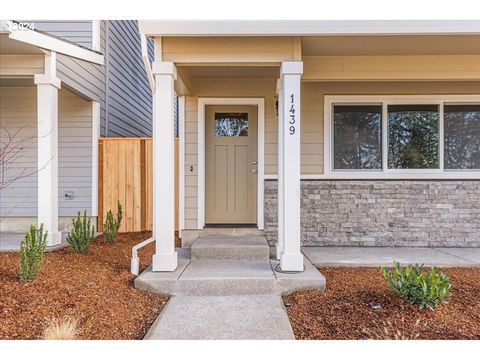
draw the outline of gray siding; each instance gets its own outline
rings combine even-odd
[[[64,21],[54,20],[56,21],[48,20],[21,20],[24,22],[30,22],[34,23],[35,29],[40,31],[47,32],[55,36],[60,37],[69,41],[85,47],[91,48],[92,44],[92,20],[80,20]]]
[[[121,137],[151,136],[152,128],[152,97],[142,59],[140,37],[137,21],[107,21],[106,40],[107,96],[106,100],[107,118],[107,125],[106,136]],[[150,55],[153,56],[153,45],[150,41],[149,47]]]
[[[60,89],[59,94],[59,216],[71,216],[84,209],[91,211],[92,191],[92,142],[91,103],[79,97],[65,89]],[[18,139],[22,139],[26,145],[19,159],[15,161],[12,170],[15,175],[25,169],[27,173],[35,172],[37,167],[37,137],[36,114],[36,87],[0,87],[0,97],[1,103],[0,112],[1,126],[13,132],[21,128]],[[15,182],[1,193],[0,210],[0,216],[27,217],[37,215],[37,173]],[[74,200],[65,200],[64,196],[66,189],[74,192]]]

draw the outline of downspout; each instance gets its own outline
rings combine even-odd
[[[152,92],[152,105],[153,103],[153,95],[155,92],[155,85],[154,78],[150,62],[148,55],[148,48],[147,39],[144,34],[140,34],[141,36],[141,52],[142,58],[146,72],[148,81]],[[139,274],[139,267],[140,267],[138,254],[138,250],[143,247],[155,241],[153,234],[151,238],[147,239],[132,247],[131,268],[131,274],[138,276]],[[152,113],[153,111],[153,104],[152,106]],[[152,123],[153,125],[153,118]]]

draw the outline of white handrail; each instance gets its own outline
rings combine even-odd
[[[155,237],[154,239],[153,237],[143,241],[132,247],[131,269],[131,274],[138,276],[139,274],[140,262],[139,264],[138,250],[143,247],[155,241]]]

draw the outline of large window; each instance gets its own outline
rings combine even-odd
[[[388,105],[388,167],[394,169],[434,169],[439,167],[439,105]]]
[[[472,178],[480,174],[480,96],[474,95],[461,96],[444,96],[440,97],[428,96],[326,96],[325,145],[325,174],[340,177],[379,177],[450,177],[455,176]]]
[[[335,169],[381,169],[382,165],[381,132],[382,106],[374,105],[359,105],[357,106],[334,106],[334,165]]]
[[[444,165],[445,169],[480,169],[480,104],[474,105],[448,105],[446,104],[444,108],[444,123],[445,143]]]

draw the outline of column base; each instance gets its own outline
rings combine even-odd
[[[174,253],[164,254],[154,254],[152,258],[152,271],[175,271],[178,265],[178,259],[177,252],[172,252]]]
[[[281,259],[282,254],[282,250],[280,246],[280,245],[277,244],[276,247],[276,259],[279,260]]]
[[[287,254],[283,253],[281,256],[280,262],[280,266],[282,271],[298,271],[300,272],[304,270],[304,259],[303,254],[299,253],[300,254]]]
[[[62,232],[57,231],[53,232],[49,231],[48,233],[47,240],[47,247],[53,247],[61,244],[62,242]]]

